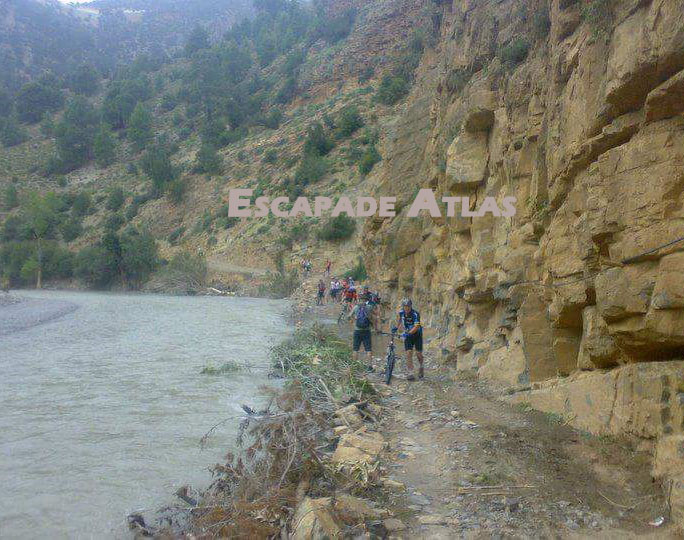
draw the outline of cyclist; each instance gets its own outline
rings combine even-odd
[[[376,315],[372,306],[368,305],[360,296],[356,304],[350,314],[349,319],[353,328],[353,360],[357,360],[360,347],[362,343],[367,354],[368,359],[367,366],[372,369],[372,350],[371,327],[378,331],[379,327]]]
[[[367,303],[370,303],[372,296],[368,285],[365,285],[362,290],[362,291],[359,296],[360,299]]]
[[[403,329],[404,347],[407,352],[407,369],[408,373],[407,380],[411,381],[415,380],[412,357],[414,347],[419,364],[419,378],[424,379],[424,365],[422,328],[420,320],[420,314],[412,308],[412,301],[408,298],[404,298],[401,303],[402,309],[399,311],[396,326]]]
[[[358,298],[356,290],[354,286],[352,285],[345,289],[343,293],[343,301],[351,306],[351,304],[355,302]]]

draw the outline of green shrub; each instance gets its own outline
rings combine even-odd
[[[90,213],[92,209],[92,196],[87,192],[83,191],[74,196],[71,208],[72,215],[81,217],[86,215]]]
[[[65,221],[61,224],[60,229],[62,237],[65,242],[70,242],[74,240],[79,237],[82,233],[83,228],[80,219],[74,218],[73,217]]]
[[[265,163],[272,164],[277,162],[278,158],[278,154],[277,150],[273,149],[270,149],[265,152],[263,159],[264,164]]]
[[[178,171],[172,164],[170,158],[170,152],[163,145],[157,144],[147,150],[141,161],[141,167],[143,171],[152,181],[152,193],[156,196],[161,196],[167,188],[178,176]]]
[[[376,100],[385,105],[393,105],[405,97],[408,93],[409,87],[408,80],[402,76],[385,75],[382,79],[381,83],[376,93]]]
[[[7,148],[15,146],[27,141],[29,137],[23,129],[19,125],[17,121],[13,116],[8,118],[0,118],[0,142]]]
[[[3,198],[3,209],[8,211],[16,208],[19,204],[18,192],[15,186],[9,185],[4,189]]]
[[[167,189],[169,199],[173,205],[177,205],[181,204],[184,198],[187,189],[187,185],[185,181],[181,178],[177,178],[168,184]]]
[[[313,155],[308,155],[303,158],[296,172],[294,180],[297,185],[304,186],[318,181],[325,176],[328,170],[328,164],[324,157]]]
[[[118,187],[111,190],[108,196],[106,204],[106,209],[113,212],[117,212],[121,208],[125,201],[125,196],[122,188]]]
[[[348,106],[341,111],[336,122],[336,129],[339,134],[344,137],[348,137],[354,133],[364,125],[364,121],[360,114],[356,106]]]
[[[137,215],[139,211],[139,203],[134,200],[129,205],[126,209],[125,214],[125,218],[127,222],[132,221]]]
[[[304,153],[308,155],[323,156],[329,153],[334,148],[334,144],[327,136],[323,127],[320,123],[315,123],[308,129],[304,147]]]
[[[96,288],[107,288],[119,275],[117,263],[114,254],[101,245],[97,245],[84,248],[80,251],[76,257],[74,265],[74,275],[83,281],[89,286]]]
[[[348,270],[343,273],[344,276],[351,276],[355,281],[360,282],[366,281],[368,279],[368,275],[365,266],[361,257],[359,257],[356,265],[352,269]]]
[[[223,166],[223,158],[219,155],[214,146],[209,143],[202,143],[201,147],[197,154],[194,166],[193,171],[199,174],[207,174],[212,175],[221,173]]]
[[[285,298],[289,296],[296,290],[300,283],[298,273],[296,269],[286,271],[284,260],[284,252],[280,251],[273,257],[275,267],[275,271],[267,274],[265,281],[259,288],[259,295],[274,298]]]
[[[93,153],[96,161],[100,167],[105,168],[112,164],[115,159],[115,143],[109,127],[103,122],[95,136],[93,144]]]
[[[374,76],[375,72],[375,68],[372,66],[367,66],[361,70],[358,76],[358,84],[366,84]]]
[[[328,220],[318,231],[318,236],[320,240],[331,241],[345,240],[351,237],[354,233],[356,226],[355,220],[345,214],[341,214]]]
[[[360,173],[364,176],[368,174],[373,169],[374,165],[382,159],[374,144],[371,144],[367,149],[363,156],[359,165],[359,169]]]
[[[529,42],[523,37],[517,37],[508,44],[500,49],[499,56],[502,62],[510,67],[512,67],[524,61],[528,54],[530,46]]]
[[[120,213],[114,213],[108,217],[105,221],[104,226],[105,231],[116,232],[124,225],[125,221],[123,217]]]
[[[127,137],[133,144],[134,150],[139,151],[144,149],[154,136],[152,125],[152,117],[148,110],[142,103],[138,103],[131,114],[127,131]]]

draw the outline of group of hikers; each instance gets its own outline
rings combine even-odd
[[[356,301],[360,299],[367,303],[376,305],[380,303],[380,297],[378,293],[371,291],[367,285],[362,288],[358,293],[354,278],[350,277],[340,279],[333,277],[329,286],[329,298],[332,303],[336,302],[346,304],[350,310]],[[317,288],[316,304],[319,305],[326,303],[326,291],[328,288],[324,280],[320,279]]]
[[[332,278],[329,289],[331,302],[340,302],[351,308],[347,316],[353,328],[353,340],[352,340],[354,360],[357,360],[362,344],[368,359],[367,365],[372,366],[372,331],[381,332],[380,320],[378,309],[381,300],[379,294],[370,290],[369,285],[364,285],[359,294],[352,276],[342,279]],[[390,333],[395,334],[401,331],[400,337],[404,339],[404,347],[406,354],[407,381],[412,381],[416,379],[414,372],[413,355],[415,349],[418,362],[418,379],[424,379],[423,334],[419,311],[414,310],[411,298],[404,298],[393,325]],[[318,284],[316,301],[317,305],[325,304],[325,294],[327,287],[325,282],[322,278]]]
[[[312,263],[310,259],[302,259],[301,264],[302,271],[306,274],[309,274],[313,268]],[[325,269],[324,273],[328,276],[330,275],[332,262],[328,258],[325,265]]]

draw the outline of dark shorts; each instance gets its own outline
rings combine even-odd
[[[360,347],[363,342],[365,352],[369,352],[372,350],[371,337],[371,333],[370,329],[358,330],[360,329],[355,329],[353,335],[353,351],[358,352]]]
[[[408,351],[414,349],[419,352],[422,352],[423,348],[423,344],[422,331],[420,331],[415,334],[410,335],[405,339],[404,344],[404,349]]]
[[[319,298],[323,298],[324,296],[324,291],[320,290],[318,292],[318,296]]]
[[[331,289],[330,292],[330,296],[334,298],[336,298],[337,294],[338,294],[338,290],[336,289]]]
[[[353,302],[353,298],[349,297],[345,297],[344,300],[344,302],[350,303]]]

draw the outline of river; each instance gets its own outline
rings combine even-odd
[[[218,429],[202,452],[198,440],[217,422],[241,412],[240,404],[259,405],[264,399],[259,387],[268,383],[266,372],[268,347],[287,335],[286,302],[257,299],[209,297],[177,297],[64,292],[27,292],[28,303],[0,307],[0,318],[31,321],[19,327],[6,324],[0,339],[0,538],[129,538],[125,518],[131,511],[152,510],[166,503],[177,503],[172,494],[184,484],[202,487],[210,482],[209,470],[233,445],[237,419]],[[228,359],[254,368],[220,376],[200,374],[205,366],[222,366]],[[52,310],[60,312],[43,322],[32,311],[45,312]]]

